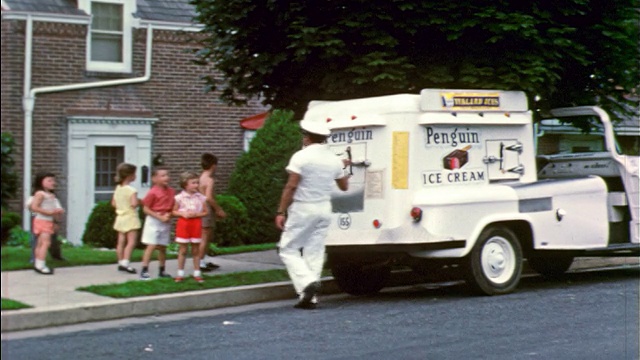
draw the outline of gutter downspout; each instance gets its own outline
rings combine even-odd
[[[32,139],[33,113],[35,105],[35,98],[37,94],[60,92],[130,84],[141,83],[149,81],[151,77],[152,47],[153,43],[153,28],[151,24],[147,25],[146,53],[145,58],[145,74],[141,77],[93,82],[31,88],[31,71],[33,36],[33,20],[30,14],[27,17],[25,46],[23,104],[24,116],[24,152],[23,167],[24,171],[23,182],[23,204],[25,204],[31,195],[32,161]],[[23,228],[27,231],[31,231],[30,212],[25,206],[23,209]]]

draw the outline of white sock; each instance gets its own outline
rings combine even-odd
[[[40,270],[44,269],[46,266],[46,261],[44,260],[35,259],[35,268],[39,269]]]
[[[194,270],[194,277],[201,277],[201,271],[199,270]]]
[[[184,270],[182,269],[178,269],[177,274],[178,277],[184,277]]]

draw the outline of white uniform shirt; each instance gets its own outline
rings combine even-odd
[[[294,201],[307,202],[317,202],[330,200],[330,196],[336,179],[344,177],[343,164],[339,157],[325,144],[312,144],[295,153],[290,160],[286,170],[300,175],[300,181],[294,195]]]

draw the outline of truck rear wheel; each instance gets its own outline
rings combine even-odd
[[[551,279],[556,278],[564,274],[569,269],[572,264],[574,259],[573,256],[541,256],[535,255],[528,258],[528,263],[531,268],[532,269],[544,277]]]
[[[334,261],[331,266],[333,276],[341,290],[349,294],[358,296],[374,294],[380,291],[385,285],[389,277],[391,270],[389,266],[375,266],[360,264],[337,263]]]
[[[491,227],[484,230],[466,259],[467,268],[465,274],[467,284],[477,293],[488,295],[494,295],[510,293],[517,287],[521,276],[522,268],[522,250],[516,235],[509,229],[505,227]]]

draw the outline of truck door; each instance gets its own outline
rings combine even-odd
[[[364,206],[366,167],[371,164],[367,157],[367,142],[354,142],[345,144],[331,145],[331,149],[342,159],[347,159],[351,161],[351,165],[346,166],[345,170],[351,176],[349,182],[349,191],[343,192],[336,188],[332,194],[332,211],[335,213],[346,213],[363,212]]]
[[[503,180],[515,180],[524,174],[525,169],[520,160],[520,155],[524,146],[518,141],[514,139],[506,139],[502,140],[486,140],[486,154],[482,161],[487,165],[488,176],[490,181]]]

